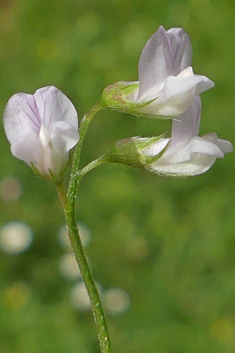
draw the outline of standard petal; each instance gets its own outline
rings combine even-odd
[[[66,95],[57,88],[53,86],[44,87],[39,89],[35,92],[33,96],[37,106],[40,116],[41,122],[48,130],[50,125],[57,121],[64,121],[68,123],[72,126],[77,130],[78,128],[78,119],[76,110],[74,106],[70,100],[66,96]]]
[[[190,39],[187,33],[181,28],[172,28],[166,32],[169,38],[168,40],[169,40],[171,47],[171,54],[173,65],[171,74],[177,75],[180,72],[191,65],[192,63],[192,47]]]
[[[192,50],[190,40],[187,34],[181,28],[174,28],[168,31],[167,31],[161,26],[148,41],[143,50],[139,62],[139,80],[140,84],[138,97],[140,98],[150,89],[154,87],[157,89],[165,80],[170,75],[176,76],[184,69],[191,64],[192,54]]]
[[[19,139],[19,140],[25,136],[32,133],[33,134],[38,133],[40,129],[40,116],[36,106],[32,95],[23,93],[17,93],[12,96],[9,100],[5,108],[3,115],[3,120],[5,132],[8,139],[10,143],[12,143]]]

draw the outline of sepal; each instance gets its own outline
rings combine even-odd
[[[101,106],[105,109],[109,109],[117,111],[123,113],[129,114],[140,117],[152,117],[161,119],[165,119],[166,117],[156,115],[143,112],[142,109],[146,107],[150,104],[154,102],[156,98],[141,103],[130,101],[130,97],[134,96],[138,91],[139,87],[139,81],[133,82],[120,81],[112,85],[107,86],[103,91],[100,102]]]
[[[138,137],[138,136],[120,140],[116,142],[114,148],[110,150],[106,156],[106,160],[109,162],[117,163],[131,166],[140,169],[148,169],[148,165],[155,162],[161,157],[165,150],[168,144],[169,140],[168,138],[164,138],[162,135],[155,137]],[[151,147],[156,145],[159,147],[154,154],[147,152],[151,150]]]

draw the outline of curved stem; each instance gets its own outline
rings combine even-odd
[[[78,175],[79,173],[79,182],[80,182],[83,176],[95,168],[103,164],[108,162],[107,155],[108,154],[105,154],[100,157],[94,160],[88,164],[80,170],[79,169]]]
[[[91,302],[93,314],[98,332],[98,336],[101,352],[102,353],[111,353],[111,348],[107,326],[101,302],[97,288],[86,258],[79,235],[75,214],[75,204],[78,186],[83,176],[88,172],[97,166],[107,161],[106,160],[105,155],[90,163],[80,171],[79,169],[79,165],[83,143],[89,124],[96,113],[103,109],[99,102],[82,118],[79,131],[80,135],[80,139],[73,154],[72,169],[67,196],[62,183],[57,184],[56,187],[62,203],[63,207],[70,240],[76,259],[88,293]]]
[[[70,240],[74,253],[86,287],[92,306],[93,315],[96,323],[101,353],[111,353],[111,348],[109,336],[105,317],[98,291],[93,277],[86,258],[78,231],[77,224],[75,217],[74,209],[71,204],[67,196],[62,183],[56,185],[57,191],[60,197],[63,207]]]
[[[83,144],[84,139],[88,128],[89,124],[96,113],[103,109],[103,108],[98,101],[93,108],[85,115],[81,121],[79,130],[80,136],[80,138],[73,155],[72,165],[72,169],[68,190],[68,197],[71,203],[72,208],[74,209],[78,185],[80,181],[81,176],[79,174],[79,164],[81,155],[81,151]]]

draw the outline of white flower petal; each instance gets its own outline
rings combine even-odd
[[[228,153],[233,151],[233,146],[229,141],[221,139],[219,139],[216,133],[209,133],[205,135],[204,134],[203,138],[208,140],[217,144],[217,146],[221,149],[223,153]]]
[[[32,136],[25,136],[25,138],[18,140],[17,140],[11,144],[11,151],[14,156],[19,159],[25,161],[29,166],[31,162],[35,163],[35,155],[37,155],[41,147],[41,144],[38,136],[34,135],[30,135]]]
[[[161,164],[156,163],[160,160],[150,165],[149,168],[153,171],[159,174],[173,176],[191,176],[198,175],[204,173],[209,169],[210,169],[216,160],[216,157],[204,154],[196,153],[195,153],[189,161],[179,163]]]
[[[170,140],[169,138],[162,138],[160,139],[149,147],[145,149],[141,152],[146,156],[153,157],[159,155],[167,145]]]
[[[61,152],[66,153],[70,150],[76,145],[79,140],[79,135],[77,131],[69,124],[67,122],[61,121],[53,124],[50,131],[52,140],[53,146],[56,146],[61,149]]]
[[[232,143],[229,142],[229,141],[221,139],[218,139],[217,142],[218,147],[224,152],[222,153],[228,153],[233,151],[233,147]]]
[[[196,94],[200,94],[209,89],[214,87],[214,82],[205,76],[201,75],[195,75],[196,78],[200,78],[200,79],[196,87]]]
[[[193,89],[196,94],[200,93],[207,89],[211,87],[208,82],[213,82],[208,79],[207,80],[209,81],[206,81],[204,76],[196,75],[193,74],[192,70],[189,70],[192,68],[189,68],[185,70],[181,74],[176,77],[170,76],[166,79],[164,86],[161,93],[161,98],[163,102],[168,102],[166,101],[172,98],[172,97],[181,95]],[[200,92],[197,92],[197,87],[200,86]],[[187,72],[185,75],[186,70]]]
[[[190,139],[190,147],[191,153],[198,153],[205,154],[209,155],[214,156],[217,158],[224,158],[224,154],[223,152],[216,143],[211,142],[204,138],[202,137],[196,136]]]
[[[194,136],[189,140],[187,144],[177,145],[179,146],[170,147],[169,143],[169,147],[166,151],[161,159],[159,159],[159,164],[162,160],[167,160],[169,164],[170,163],[178,163],[190,160],[192,158],[192,154],[195,153],[205,154],[213,156],[217,158],[223,158],[224,156],[223,152],[221,150],[216,144],[197,136]]]
[[[141,109],[144,112],[148,112],[149,114],[169,116],[177,116],[181,114],[187,110],[190,106],[192,102],[195,95],[207,89],[208,89],[214,85],[212,81],[203,76],[198,75],[194,75],[191,67],[189,67],[182,71],[177,77],[171,76],[167,77],[164,84],[160,87],[154,87],[150,90],[146,91],[144,95],[139,99],[138,98],[138,103],[141,103],[149,101],[153,99],[157,96],[157,99],[147,106]]]

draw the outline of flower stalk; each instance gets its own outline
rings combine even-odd
[[[67,195],[66,195],[63,184],[56,185],[63,207],[70,240],[75,256],[77,262],[80,270],[91,302],[92,310],[98,333],[98,337],[101,353],[111,353],[111,347],[108,330],[100,297],[92,274],[87,261],[80,238],[75,215],[75,204],[78,186],[83,176],[91,170],[103,163],[106,162],[105,155],[90,163],[81,170],[79,170],[80,157],[84,139],[90,123],[92,119],[102,108],[99,102],[82,118],[79,131],[80,133],[80,139],[74,151],[72,162],[72,170]]]
[[[73,251],[81,273],[83,279],[91,302],[93,315],[94,317],[98,333],[98,337],[101,353],[111,353],[111,348],[108,330],[100,297],[92,274],[87,261],[80,238],[76,220],[74,210],[72,207],[71,203],[66,194],[63,183],[56,184],[56,186],[59,197],[63,206],[65,218],[69,236]]]
[[[68,190],[68,197],[71,203],[73,210],[75,206],[75,204],[77,190],[81,177],[79,173],[79,164],[81,155],[81,151],[86,133],[88,129],[90,123],[95,114],[97,114],[100,110],[104,109],[98,101],[91,110],[86,114],[84,116],[81,121],[79,130],[80,136],[79,142],[78,143],[75,149],[73,154],[71,175]]]

